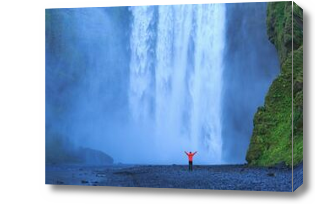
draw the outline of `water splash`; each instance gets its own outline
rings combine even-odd
[[[221,97],[223,64],[222,64],[225,30],[224,26],[225,4],[210,4],[208,5],[185,5],[149,7],[132,7],[133,22],[130,41],[131,53],[129,102],[132,122],[140,126],[150,126],[155,139],[151,141],[158,152],[164,152],[156,158],[161,162],[182,161],[182,155],[177,154],[185,150],[197,151],[201,152],[199,160],[208,163],[221,163],[222,142],[221,127]],[[156,15],[158,19],[155,23]]]

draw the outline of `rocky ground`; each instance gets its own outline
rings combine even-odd
[[[118,165],[90,167],[73,165],[64,165],[60,166],[52,165],[46,165],[46,184],[75,185],[108,186],[141,187],[166,188],[204,189],[237,190],[266,191],[292,191],[292,173],[291,169],[285,168],[261,168],[247,167],[243,165],[231,165],[209,166],[200,165],[194,166],[194,172],[188,172],[188,166],[180,165]],[[301,177],[303,173],[303,163],[296,167],[294,172],[295,184],[295,188],[304,181]]]
[[[300,163],[302,164],[296,166],[294,169],[293,178],[294,178],[293,183],[293,189],[294,191],[298,188],[303,184],[303,163]]]

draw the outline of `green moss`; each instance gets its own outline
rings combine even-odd
[[[294,153],[293,156],[294,160],[293,158],[293,166],[295,166],[301,162],[302,160],[303,162],[303,136],[298,136],[300,137],[294,138],[293,153]]]
[[[267,18],[267,32],[270,40],[276,47],[278,51],[280,61],[282,64],[285,60],[287,56],[287,54],[291,52],[292,48],[291,44],[292,38],[291,32],[292,28],[292,11],[292,3],[290,2],[271,2],[273,3],[268,3],[267,12],[268,13]]]
[[[284,163],[289,166],[292,166],[292,128],[293,130],[293,156],[294,160],[293,165],[300,163],[303,159],[303,14],[301,9],[295,5],[293,7],[293,53],[292,50],[292,2],[273,2],[268,4],[267,17],[268,34],[272,43],[274,43],[277,49],[281,64],[281,70],[280,74],[273,82],[265,98],[265,102],[264,106],[259,108],[254,118],[254,128],[250,144],[246,158],[249,165],[268,166],[273,166],[279,163]],[[292,53],[293,55],[293,74],[292,71]],[[293,102],[293,116],[292,113],[292,100]],[[292,126],[292,115],[293,117],[293,129]],[[293,87],[293,96],[292,93],[292,85]]]
[[[293,141],[293,165],[295,165],[299,163],[303,160],[303,46],[301,46],[296,52],[294,55],[293,86]]]
[[[287,165],[292,161],[291,154],[292,156],[291,147],[287,145],[291,135],[291,100],[292,102],[291,94],[291,84],[292,80],[291,61],[289,58],[284,64],[280,76],[273,82],[265,99],[265,106],[258,109],[258,110],[254,118],[254,127],[253,134],[247,156],[247,161],[252,164],[262,166],[270,166],[278,163],[281,161],[285,161]]]

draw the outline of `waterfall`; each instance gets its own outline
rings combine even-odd
[[[181,5],[91,8],[46,9],[46,22],[46,138],[49,155],[59,155],[59,149],[53,145],[57,144],[66,150],[71,145],[75,148],[82,146],[103,151],[113,157],[116,162],[132,164],[183,164],[188,161],[183,151],[199,151],[193,160],[196,164],[244,163],[253,128],[253,119],[258,107],[264,104],[264,99],[272,82],[279,73],[279,62],[274,45],[270,43],[266,31],[267,3],[235,4]]]
[[[150,126],[152,135],[147,135],[147,140],[153,143],[154,151],[163,153],[155,159],[163,163],[182,161],[184,151],[198,151],[198,158],[200,162],[209,164],[222,163],[221,155],[222,149],[221,120],[221,102],[224,42],[225,36],[225,4],[209,4],[206,5],[145,6],[133,7],[129,8],[133,18],[131,27],[130,50],[129,102],[130,118],[135,125],[142,126]]]

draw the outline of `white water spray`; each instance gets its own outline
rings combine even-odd
[[[152,127],[152,135],[147,135],[147,141],[151,143],[158,163],[173,163],[186,161],[182,151],[198,151],[197,161],[206,164],[218,164],[223,162],[221,158],[222,146],[221,123],[221,102],[224,42],[225,34],[225,4],[209,4],[207,5],[191,5],[132,7],[133,21],[130,42],[131,52],[129,102],[131,120],[135,125]]]

